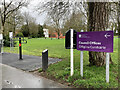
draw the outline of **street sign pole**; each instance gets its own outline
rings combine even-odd
[[[81,51],[80,56],[80,73],[83,78],[83,51]],[[80,31],[83,32],[83,30]]]
[[[77,46],[77,31],[72,29],[71,29],[67,31],[65,35],[65,47],[66,49],[70,49],[70,76],[73,76],[74,72],[74,66],[73,53],[73,49],[76,49],[77,48],[76,44]]]
[[[12,41],[13,37],[13,32],[9,32],[10,44],[10,52],[12,49],[12,45],[13,39]]]
[[[109,53],[106,53],[106,82],[109,83],[109,55],[110,57]]]
[[[71,53],[70,51],[71,55],[71,75],[72,77],[74,72],[73,63],[73,29],[71,29],[71,40],[70,38],[71,42],[71,45],[70,43],[71,49]]]
[[[80,73],[83,78],[83,51],[81,51],[80,58]]]

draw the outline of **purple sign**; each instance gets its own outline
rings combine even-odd
[[[77,50],[85,51],[89,51],[104,52],[113,52],[113,31],[96,31],[94,32],[78,32],[77,35]]]

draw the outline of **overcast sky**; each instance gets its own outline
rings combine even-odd
[[[31,1],[28,7],[26,8],[22,8],[22,12],[29,12],[29,13],[32,17],[36,18],[36,22],[39,24],[43,25],[45,21],[46,15],[46,13],[45,13],[41,15],[37,14],[39,13],[34,10],[34,9],[39,3],[40,2],[47,2],[51,0],[29,0]],[[110,2],[110,1],[114,2],[118,2],[118,0],[95,0],[96,1],[102,1],[102,2],[106,1]],[[73,1],[78,1],[79,2],[83,0],[75,0]],[[93,0],[89,0],[89,1],[93,1]],[[69,0],[72,1],[74,0]],[[62,0],[64,1],[66,0]]]
[[[35,7],[37,6],[39,2],[44,2],[44,0],[31,0],[31,1],[27,8],[25,7],[20,10],[24,13],[25,12],[29,12],[29,13],[32,17],[36,18],[36,22],[39,24],[43,25],[46,17],[46,13],[40,14],[39,15],[37,11],[35,11]],[[47,1],[49,0],[45,0]]]
[[[42,14],[39,15],[37,11],[36,12],[34,8],[40,3],[38,2],[47,2],[51,0],[30,0],[30,3],[26,9],[25,7],[20,10],[23,12],[29,12],[29,13],[32,17],[36,18],[36,22],[39,24],[43,25],[45,21],[46,15],[47,17],[46,13],[45,13],[41,15]],[[75,1],[82,1],[80,0],[74,0]],[[112,0],[113,1],[119,1],[117,0]],[[11,0],[6,0],[8,2]],[[2,1],[4,0],[0,0],[0,2]],[[102,0],[102,1],[106,1],[106,0]],[[70,1],[74,1],[72,0],[70,0]],[[112,1],[110,0],[108,0],[108,1]],[[99,0],[94,0],[97,1]],[[62,0],[64,1],[66,0]],[[92,0],[90,0],[90,1],[91,1]],[[40,5],[39,4],[39,6],[40,6]]]

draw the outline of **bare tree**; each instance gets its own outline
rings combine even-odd
[[[4,28],[6,21],[10,16],[12,14],[23,6],[25,6],[29,3],[25,0],[15,0],[17,1],[13,0],[10,0],[9,2],[5,0],[2,0],[0,11],[1,27],[1,34],[2,32],[4,36],[5,32],[4,34],[5,26]]]
[[[30,35],[30,31],[29,26],[30,20],[31,18],[28,12],[26,12],[22,15],[24,16],[24,21],[26,24],[28,28],[28,37]]]
[[[118,24],[118,2],[111,2],[113,3],[109,3],[109,11],[110,11],[109,15],[109,19],[108,28],[114,31],[114,34],[117,35],[116,31],[117,33],[118,29],[118,26],[117,28]]]
[[[87,24],[86,23],[85,24],[86,20],[83,14],[81,13],[73,13],[70,18],[71,19],[69,19],[65,22],[64,27],[65,30],[64,31],[68,30],[72,28],[75,29],[75,30],[80,32],[82,30],[87,30],[87,26],[86,28]]]
[[[118,31],[118,35],[120,35],[120,1],[112,3],[111,2],[111,6],[112,6],[110,10],[111,10],[110,18],[113,20],[112,24],[113,22],[114,26]]]
[[[78,12],[83,14],[84,16],[85,18],[86,16],[86,22],[87,20],[87,10],[88,12],[87,7],[87,3],[84,3],[84,4],[80,2],[77,2],[73,0],[63,0],[65,1],[61,0],[51,0],[48,2],[42,2],[41,6],[42,4],[42,6],[37,8],[37,9],[39,13],[43,13],[43,12],[47,13],[47,14],[51,20],[51,23],[57,28],[56,31],[58,34],[58,39],[59,37],[60,30],[63,30],[60,28],[65,28],[63,27],[67,20],[70,19],[70,18],[72,14],[77,12],[78,14]],[[82,8],[84,9],[81,9]]]
[[[28,28],[28,36],[30,36],[31,32],[35,33],[34,32],[33,30],[35,30],[35,28],[32,30],[31,27],[36,26],[36,22],[35,24],[36,20],[34,17],[30,16],[29,12],[24,12],[23,17],[24,17],[24,21]]]
[[[6,32],[7,31],[12,31],[14,36],[15,36],[16,29],[19,29],[19,31],[24,22],[23,19],[23,17],[20,11],[18,11],[20,10],[16,11],[12,14],[11,15],[6,21],[5,28],[5,34]],[[8,27],[9,26],[11,27]],[[9,29],[7,29],[7,28],[8,28]],[[10,28],[11,28],[11,29],[10,30]]]
[[[37,37],[38,31],[38,25],[36,23],[36,19],[34,18],[31,19],[33,20],[29,22],[29,35],[35,35],[35,37]]]
[[[54,1],[56,0],[52,0],[50,1],[45,3],[44,2],[42,6],[38,8],[38,11],[41,12],[45,12],[49,15],[49,19],[50,18],[52,23],[56,28],[56,30],[54,31],[56,31],[58,35],[58,39],[59,39],[60,31],[61,25],[62,27],[63,21],[66,19],[64,18],[68,15],[69,9],[68,11],[69,6],[69,2],[63,2],[62,0],[58,0]],[[42,7],[42,11],[40,10]]]

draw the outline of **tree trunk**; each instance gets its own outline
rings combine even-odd
[[[2,20],[2,15],[0,15],[1,21],[1,29],[0,33],[4,35],[4,25],[5,25],[3,21]]]
[[[0,16],[1,20],[1,32],[0,33],[3,34],[3,38],[5,35],[5,20],[3,20],[2,15]]]
[[[13,30],[13,37],[15,37],[16,28],[15,17],[12,19],[14,19]]]
[[[15,37],[16,27],[15,25],[14,27],[13,30],[14,28],[13,33],[13,37]]]
[[[105,2],[89,2],[88,5],[88,11],[89,9],[88,16],[89,14],[88,19],[88,31],[105,31],[107,29],[108,25],[108,13],[109,15],[108,7],[109,3]],[[104,52],[96,52],[90,51],[89,54],[89,59],[90,65],[102,66],[105,65],[106,53]],[[112,63],[111,56],[110,57],[110,63]]]
[[[58,35],[58,40],[60,35],[60,34],[59,30],[59,28],[57,33]]]
[[[3,35],[4,36],[5,36],[5,32],[3,31],[5,31],[4,24],[2,24],[1,28],[1,32]]]

